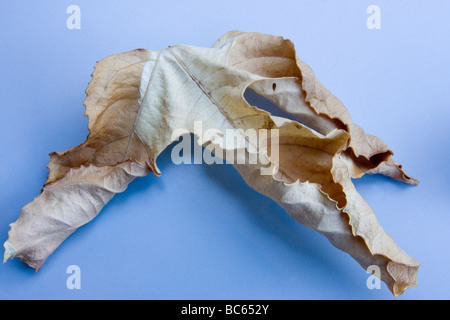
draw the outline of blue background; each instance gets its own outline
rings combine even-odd
[[[138,48],[161,49],[179,43],[209,47],[224,33],[230,30],[255,31],[285,36],[294,42],[299,57],[311,66],[319,80],[344,103],[356,123],[366,131],[386,141],[408,173],[422,181],[418,187],[407,186],[383,177],[367,176],[355,182],[357,188],[373,208],[382,226],[405,251],[422,263],[418,276],[419,286],[410,289],[397,299],[450,299],[449,255],[450,233],[449,195],[450,159],[448,130],[450,69],[449,19],[450,5],[449,1],[298,1],[95,1],[69,1],[2,1],[0,16],[0,243],[6,241],[10,223],[17,219],[20,209],[38,195],[47,176],[48,153],[63,150],[82,143],[88,134],[83,104],[86,89],[96,61],[108,55]],[[0,299],[394,299],[385,284],[380,291],[366,288],[367,273],[349,256],[333,247],[326,238],[292,220],[271,200],[251,190],[230,165],[175,165],[170,162],[170,148],[157,160],[163,175],[159,179],[152,175],[134,181],[125,193],[117,195],[92,222],[81,228],[60,246],[37,273],[16,258],[0,265]],[[77,4],[81,10],[81,30],[69,30],[66,26],[67,6]],[[368,30],[366,8],[372,4],[381,6],[381,30]],[[66,287],[67,267],[74,264],[81,268],[81,290],[70,290]]]

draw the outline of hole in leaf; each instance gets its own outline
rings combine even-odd
[[[244,98],[250,105],[255,106],[270,113],[275,116],[285,118],[302,123],[298,118],[293,115],[283,111],[278,106],[268,99],[260,95],[253,90],[249,88],[247,88],[244,93]],[[275,88],[276,86],[275,82],[274,84]]]

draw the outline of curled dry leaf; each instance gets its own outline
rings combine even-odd
[[[351,180],[366,174],[382,174],[409,184],[418,184],[417,180],[407,176],[392,157],[393,153],[382,140],[367,134],[354,123],[342,103],[317,81],[311,69],[297,57],[292,42],[276,36],[235,31],[225,34],[210,48],[178,45],[157,51],[140,49],[109,56],[98,62],[86,92],[85,113],[89,119],[89,135],[83,144],[65,151],[51,154],[48,179],[40,195],[22,209],[17,221],[12,224],[5,246],[5,260],[17,256],[37,271],[53,251],[74,231],[94,218],[115,193],[122,192],[134,178],[144,176],[150,172],[161,175],[156,163],[157,156],[179,136],[174,132],[195,132],[195,121],[202,121],[203,129],[222,131],[239,129],[245,141],[237,146],[226,141],[198,135],[198,142],[225,159],[232,152],[242,150],[246,160],[256,153],[268,161],[232,163],[250,187],[279,203],[294,220],[323,234],[336,247],[349,254],[364,268],[377,264],[381,271],[381,278],[396,296],[415,284],[419,263],[405,253],[381,227],[369,205],[357,192]],[[283,111],[295,117],[298,121],[277,117],[248,103],[244,98],[244,91],[251,89],[275,103]],[[249,129],[260,130],[278,130],[278,140],[268,138],[260,148],[252,148],[242,132]],[[278,151],[277,158],[271,150],[275,145]],[[261,174],[263,168],[270,170],[270,174]]]

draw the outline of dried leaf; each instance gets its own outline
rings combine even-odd
[[[218,156],[232,162],[250,187],[278,202],[292,218],[326,236],[333,245],[352,256],[364,268],[375,265],[381,269],[381,278],[396,296],[415,284],[419,263],[407,255],[381,227],[369,205],[357,192],[351,180],[366,174],[382,174],[410,184],[418,184],[417,180],[407,176],[392,157],[393,153],[382,140],[366,134],[352,120],[342,103],[317,81],[311,69],[297,57],[292,42],[276,36],[235,31],[225,34],[210,48],[179,45],[157,51],[140,49],[110,56],[98,62],[87,90],[85,103],[90,133],[83,144],[65,151],[51,154],[48,179],[40,195],[22,209],[17,221],[12,224],[5,247],[5,260],[17,256],[37,271],[53,251],[76,229],[94,218],[115,193],[122,192],[133,179],[152,172],[160,176],[155,160],[164,149],[185,132],[196,134],[200,145],[204,145]],[[272,101],[283,111],[296,117],[298,121],[277,117],[246,102],[244,92],[249,88]],[[200,121],[204,131],[224,132],[235,129],[241,137],[239,144],[213,135],[198,134],[195,124]],[[268,136],[260,146],[253,145],[246,135],[247,130],[268,130],[277,131],[277,139]]]

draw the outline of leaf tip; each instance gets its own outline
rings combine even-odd
[[[394,280],[390,288],[391,291],[396,298],[405,292],[409,288],[414,287],[418,285],[417,280],[417,275],[420,265],[421,264],[413,265],[406,265],[390,261],[387,266],[387,270]]]
[[[16,255],[16,251],[12,245],[7,241],[4,244],[4,251],[5,249],[3,263],[6,263],[8,259],[12,259]]]

